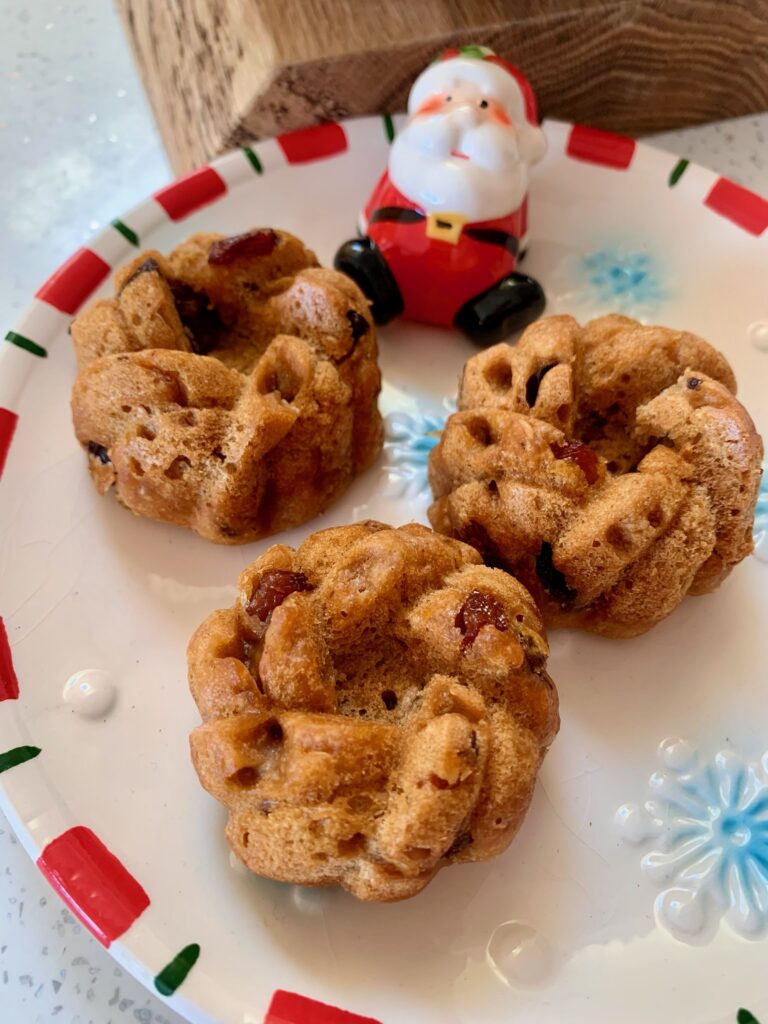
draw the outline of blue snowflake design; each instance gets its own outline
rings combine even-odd
[[[663,889],[656,900],[656,919],[680,940],[695,942],[708,938],[722,917],[742,938],[755,939],[768,935],[768,752],[758,764],[747,762],[732,752],[719,752],[711,762],[703,761],[684,740],[666,740],[660,748],[663,769],[654,773],[649,780],[649,797],[643,805],[627,804],[617,810],[616,821],[626,840],[639,845],[653,840],[655,847],[642,858],[641,867],[648,877]]]
[[[391,413],[386,417],[385,468],[390,479],[385,491],[394,497],[423,498],[429,495],[427,471],[429,455],[438,442],[448,416],[457,409],[453,399],[444,399],[444,413],[411,414],[400,412]]]
[[[652,314],[668,296],[667,290],[662,286],[657,262],[648,252],[629,250],[619,246],[602,248],[584,257],[581,264],[581,270],[597,302],[615,312],[637,317]]]
[[[753,532],[754,552],[757,558],[768,563],[768,475],[764,466],[756,507]]]

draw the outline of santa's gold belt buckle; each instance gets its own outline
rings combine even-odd
[[[429,238],[446,242],[455,246],[458,242],[464,226],[469,218],[460,214],[440,212],[428,214],[426,224],[426,234]]]

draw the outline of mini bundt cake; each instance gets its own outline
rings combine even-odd
[[[80,369],[72,399],[74,425],[99,494],[114,488],[118,500],[136,514],[186,526],[219,543],[242,543],[303,523],[327,507],[376,456],[382,445],[382,424],[376,403],[380,385],[375,329],[364,297],[351,280],[336,271],[320,268],[313,253],[289,233],[262,229],[228,238],[213,234],[195,234],[165,257],[158,252],[145,252],[116,274],[116,298],[94,302],[73,322],[71,331]]]
[[[516,348],[501,343],[473,357],[466,364],[460,387],[459,411],[450,417],[437,447],[430,453],[429,476],[435,500],[429,514],[435,530],[474,545],[490,565],[501,567],[518,577],[536,599],[548,626],[579,627],[612,637],[640,635],[671,612],[687,594],[710,593],[752,548],[752,524],[761,472],[763,445],[745,408],[735,399],[735,379],[726,359],[704,340],[688,333],[649,326],[612,314],[580,326],[569,316],[547,317],[528,328]]]
[[[235,607],[215,612],[196,630],[188,649],[190,686],[204,722],[191,735],[192,757],[201,782],[230,811],[226,833],[233,850],[252,871],[274,879],[309,885],[339,884],[361,899],[392,901],[414,896],[446,864],[488,859],[505,850],[525,816],[541,761],[559,726],[556,691],[545,670],[548,648],[537,607],[522,585],[506,573],[484,566],[476,550],[414,524],[397,529],[369,521],[314,533],[297,550],[276,544],[241,574]]]

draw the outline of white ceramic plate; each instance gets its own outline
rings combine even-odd
[[[223,836],[224,810],[200,789],[188,758],[187,736],[199,719],[185,683],[185,644],[194,627],[213,609],[231,603],[237,573],[270,542],[230,549],[210,545],[186,531],[135,518],[110,499],[97,498],[69,422],[69,396],[76,369],[66,329],[74,308],[92,294],[109,294],[106,273],[148,246],[166,250],[196,229],[235,233],[262,223],[296,232],[329,263],[338,244],[353,233],[357,213],[386,160],[390,124],[375,117],[316,129],[233,153],[126,214],[42,288],[0,353],[0,453],[7,454],[0,492],[0,757],[3,804],[23,842],[120,961],[148,985],[175,992],[170,1003],[197,1022],[352,1022],[358,1018],[316,1008],[315,999],[386,1024],[480,1024],[508,1022],[720,1022],[768,1018],[765,933],[768,929],[768,564],[768,498],[764,491],[756,525],[759,550],[712,596],[690,600],[643,639],[613,642],[564,632],[553,635],[550,671],[560,690],[563,726],[544,767],[528,819],[509,852],[492,863],[447,869],[417,898],[395,906],[365,905],[338,891],[311,891],[261,880],[233,867]],[[549,123],[549,154],[535,172],[531,200],[531,241],[526,269],[545,284],[551,311],[586,317],[615,310],[700,333],[726,352],[737,373],[742,399],[764,433],[768,422],[768,203],[693,165],[625,140]],[[383,457],[328,514],[279,539],[293,545],[318,528],[372,516],[395,523],[426,518],[425,460],[471,345],[447,332],[398,323],[381,331],[382,403],[391,434]],[[302,997],[282,997],[267,1011],[277,988]]]

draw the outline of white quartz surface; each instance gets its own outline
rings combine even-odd
[[[106,0],[72,3],[43,0],[0,0],[0,302],[6,333],[39,283],[89,236],[167,180],[171,174],[116,15]],[[0,1024],[41,1024],[54,1018],[60,1024],[180,1024],[180,1018],[119,968],[54,895],[25,854],[0,811]],[[768,193],[768,113],[650,137],[655,145],[708,166],[757,191]]]

